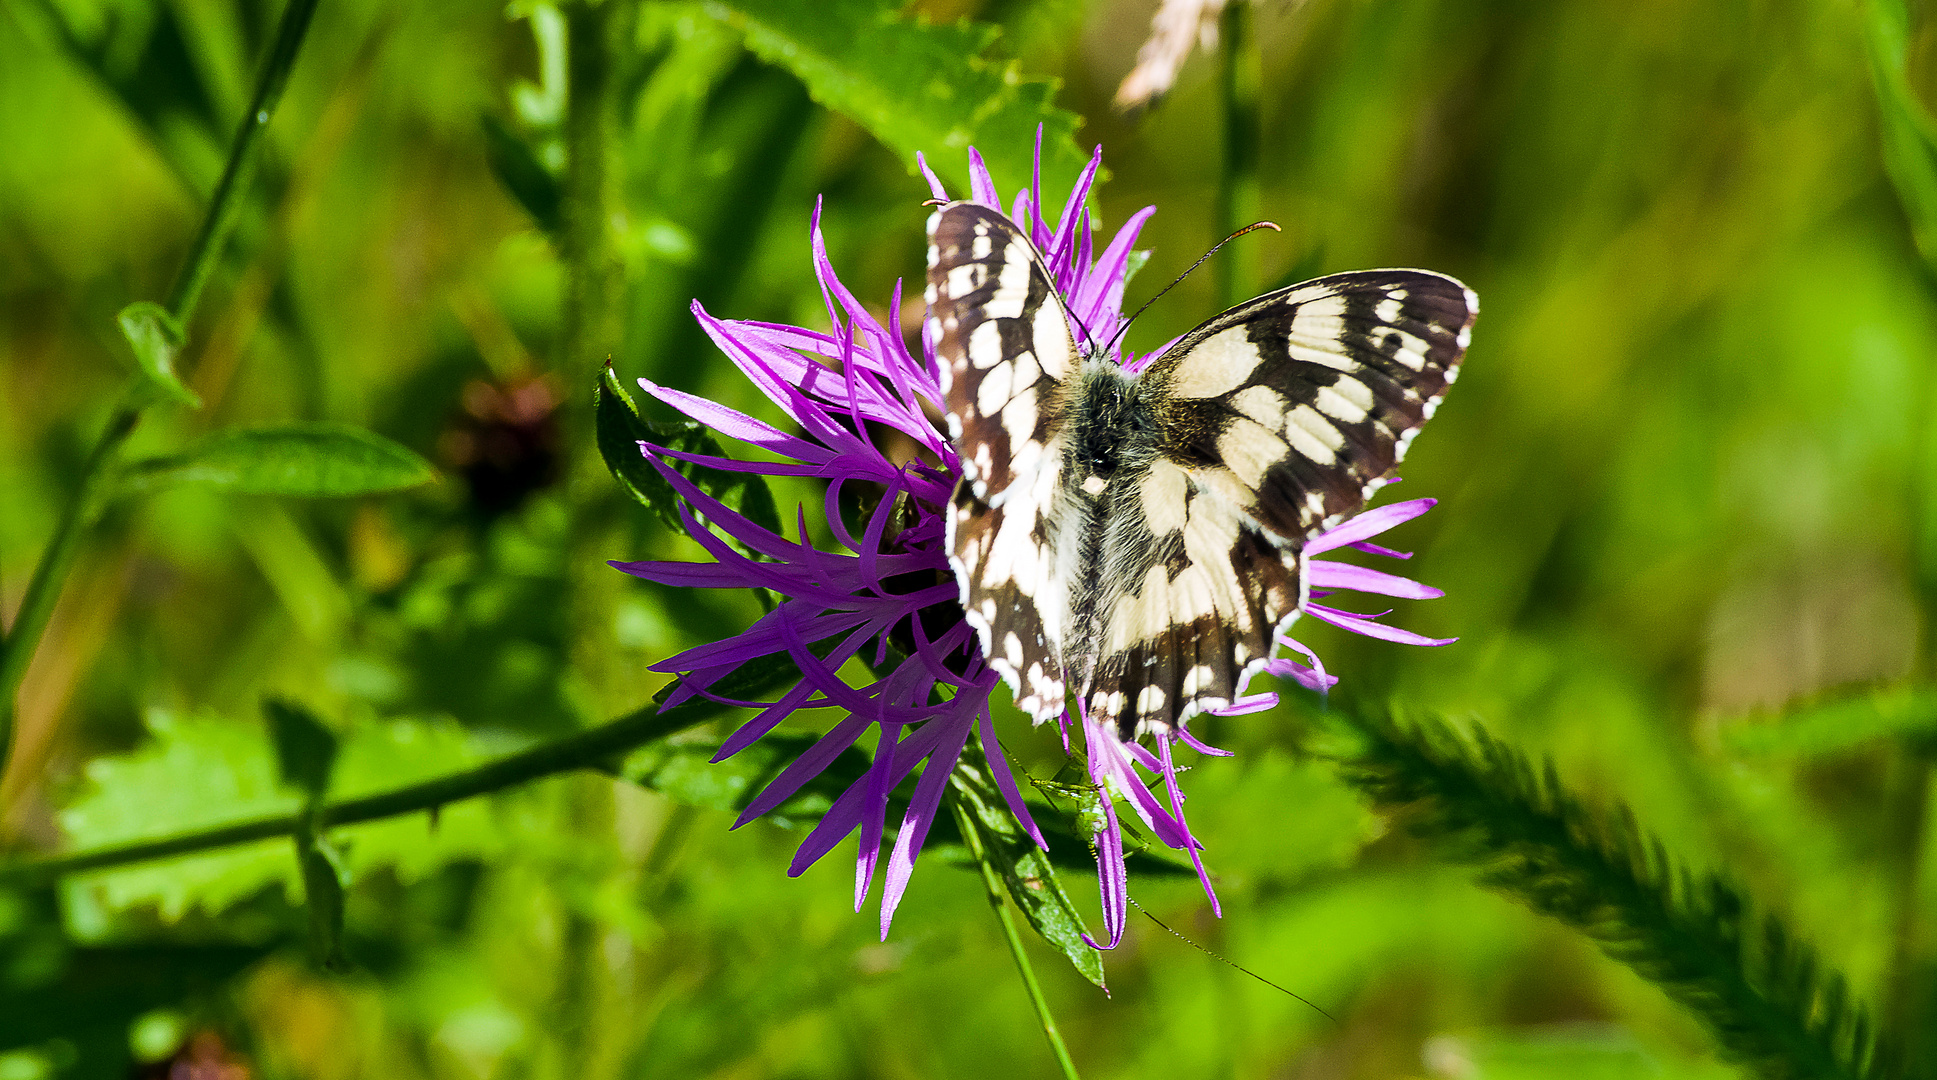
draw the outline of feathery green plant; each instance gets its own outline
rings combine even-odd
[[[1407,826],[1453,858],[1477,866],[1480,882],[1578,930],[1703,1019],[1725,1055],[1774,1080],[1903,1076],[1839,974],[1826,966],[1773,915],[1758,909],[1740,889],[1717,874],[1697,872],[1678,862],[1659,839],[1646,832],[1626,805],[1598,814],[1565,787],[1551,761],[1541,767],[1482,729],[1463,735],[1439,720],[1394,718],[1356,709],[1347,714],[1359,744],[1341,759],[1341,775],[1381,809],[1402,812]]]

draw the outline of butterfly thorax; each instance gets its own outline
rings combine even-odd
[[[1091,359],[1085,362],[1070,401],[1063,459],[1064,484],[1083,497],[1094,500],[1103,497],[1109,484],[1121,473],[1132,473],[1147,465],[1155,446],[1157,431],[1154,414],[1138,379],[1108,360]]]

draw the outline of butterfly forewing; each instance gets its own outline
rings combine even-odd
[[[1471,291],[1451,277],[1415,270],[1378,270],[1332,275],[1263,296],[1209,320],[1152,362],[1144,379],[1161,389],[1162,453],[1191,469],[1199,486],[1238,503],[1244,512],[1285,539],[1301,540],[1359,510],[1370,491],[1384,482],[1455,377],[1478,307]]]
[[[951,506],[948,542],[967,617],[980,637],[985,657],[1014,690],[1018,706],[1040,721],[1061,713],[1066,688],[1060,658],[1068,611],[1068,590],[1056,567],[1058,523],[1053,513],[1060,456],[1059,430],[1064,411],[1064,386],[1078,362],[1064,307],[1031,244],[1004,216],[976,204],[954,203],[931,216],[927,296],[947,408],[947,423],[964,473]]]
[[[1368,494],[1386,480],[1456,374],[1477,308],[1472,293],[1454,279],[1421,271],[1391,270],[1336,275],[1272,293],[1227,312],[1191,332],[1149,366],[1138,387],[1156,425],[1156,459],[1113,503],[1106,526],[1105,623],[1089,707],[1112,717],[1125,737],[1232,703],[1271,653],[1273,636],[1295,617],[1303,598],[1303,541],[1361,508]]]

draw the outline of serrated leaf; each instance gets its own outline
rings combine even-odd
[[[162,305],[149,301],[139,301],[126,306],[117,314],[117,322],[134,355],[138,372],[143,378],[144,395],[149,400],[168,400],[194,408],[200,408],[201,399],[183,384],[175,373],[174,362],[185,339],[184,330],[176,318]]]
[[[194,484],[234,493],[313,497],[343,497],[399,490],[430,482],[437,475],[428,462],[403,446],[367,430],[345,425],[318,423],[291,424],[224,431],[198,441],[178,453],[132,463],[123,474],[118,493],[125,495]]]
[[[605,367],[595,393],[596,441],[609,470],[633,499],[652,510],[672,530],[683,531],[677,493],[644,456],[639,445],[642,441],[676,452],[725,457],[723,449],[704,426],[691,422],[660,426],[644,419],[609,365]],[[764,477],[668,459],[678,471],[702,490],[757,525],[779,534],[781,526],[776,505]]]
[[[280,782],[274,749],[262,726],[209,714],[181,717],[159,711],[149,716],[150,741],[130,753],[95,759],[87,765],[88,784],[58,817],[71,849],[84,850],[165,837],[209,827],[300,811],[304,800]],[[303,874],[282,840],[267,840],[226,849],[71,877],[63,883],[69,911],[96,906],[110,913],[153,904],[164,921],[174,922],[190,911],[219,912],[263,889],[280,885],[292,899]],[[431,815],[415,815],[329,830],[342,870],[359,878],[379,869],[393,870],[403,882],[419,880],[452,861],[490,855],[503,847],[488,801],[468,800]],[[343,740],[332,776],[335,797],[349,798],[393,788],[474,765],[479,757],[456,722],[399,719],[365,725]]]
[[[856,121],[912,168],[917,150],[964,195],[968,191],[966,149],[974,144],[1004,192],[1019,190],[1033,175],[1034,136],[1042,124],[1044,192],[1067,192],[1088,160],[1073,139],[1081,118],[1052,104],[1056,83],[1022,77],[1017,64],[985,55],[1000,33],[996,27],[962,20],[946,26],[900,15],[903,5],[885,0],[828,0],[807,5],[794,0],[725,0],[707,5],[720,18],[745,32],[748,47],[759,57],[797,74],[817,102]]]
[[[339,749],[337,736],[313,714],[299,704],[274,698],[263,701],[263,710],[269,726],[281,779],[313,801],[322,797],[327,790]]]
[[[184,717],[158,711],[147,718],[151,740],[128,754],[97,758],[86,765],[86,788],[58,817],[72,849],[88,849],[159,838],[201,828],[297,811],[302,800],[281,783],[262,727],[205,714]],[[108,912],[154,903],[163,921],[174,922],[193,909],[215,913],[272,885],[280,885],[292,896],[300,874],[283,841],[269,840],[218,851],[66,879],[66,890],[84,890]],[[63,898],[70,909],[82,899],[68,896]]]
[[[1046,852],[1037,847],[1010,810],[977,747],[969,747],[950,775],[950,794],[959,828],[976,836],[972,849],[978,848],[1005,885],[1010,897],[1039,935],[1065,955],[1080,974],[1100,988],[1105,984],[1100,954],[1083,940],[1084,925]]]

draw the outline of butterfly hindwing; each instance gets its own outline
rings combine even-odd
[[[1302,590],[1298,558],[1218,495],[1198,488],[1187,469],[1160,458],[1114,485],[1103,542],[1109,554],[1100,579],[1098,663],[1088,702],[1090,711],[1113,719],[1126,739],[1145,728],[1173,726],[1196,712],[1233,703],[1247,678],[1272,653],[1272,635],[1297,609]]]
[[[1067,616],[1067,592],[1056,563],[1058,521],[1053,513],[1065,382],[1078,362],[1066,311],[1030,242],[1003,215],[972,203],[953,203],[931,216],[927,297],[947,410],[947,424],[964,472],[950,510],[948,544],[968,620],[979,635],[985,657],[1014,690],[1018,706],[1040,721],[1061,713],[1066,687],[1060,657]]]

